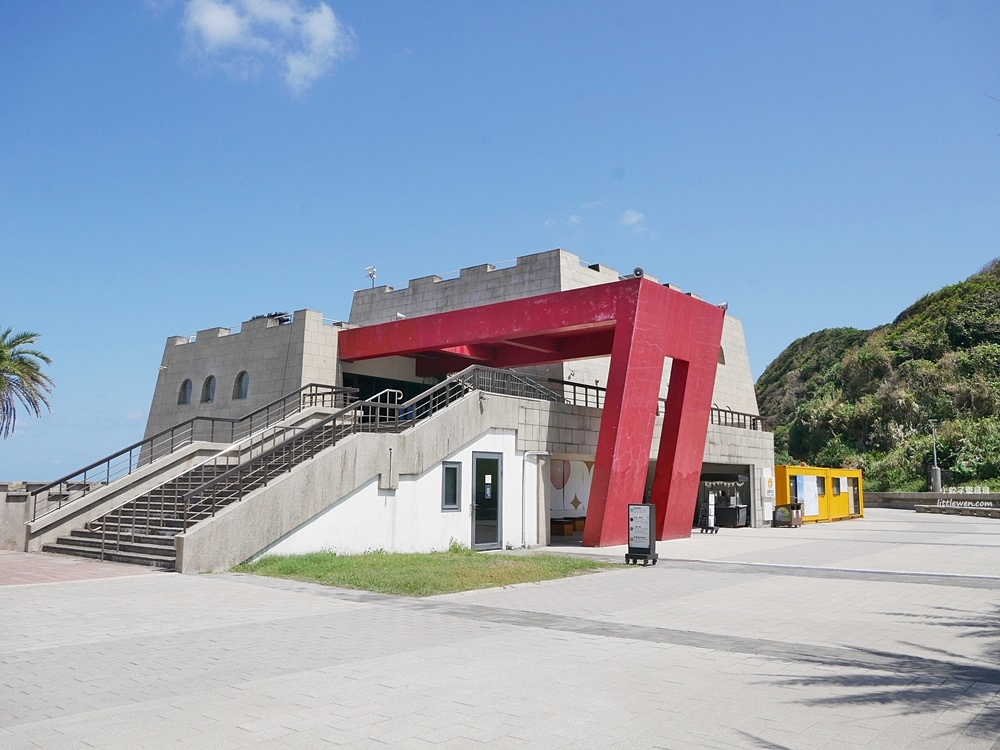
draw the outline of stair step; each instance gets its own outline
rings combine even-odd
[[[167,526],[152,524],[147,527],[146,523],[134,524],[130,521],[120,523],[116,520],[99,520],[86,525],[85,530],[100,533],[102,526],[106,528],[107,534],[113,534],[117,535],[120,527],[122,536],[128,533],[130,537],[134,527],[137,534],[148,536],[171,538],[183,532],[183,523],[173,526]]]
[[[133,537],[131,527],[122,527],[119,538],[118,528],[109,526],[102,532],[101,528],[93,529],[73,529],[70,533],[69,538],[90,542],[100,543],[102,538],[109,541],[120,538],[132,543],[154,546],[160,546],[174,548],[174,538],[177,533],[167,533],[161,534],[147,533],[145,527],[137,530]],[[84,546],[91,546],[89,543]]]
[[[144,511],[137,513],[128,511],[121,513],[114,511],[96,520],[102,523],[112,523],[140,527],[144,527],[148,525],[178,527],[183,525],[184,511],[162,513],[158,511],[148,514]]]
[[[104,543],[105,551],[125,552],[160,557],[176,557],[175,548],[172,542],[166,545],[157,543],[149,544],[130,541],[131,537],[122,537],[120,543],[116,543],[117,536],[108,536]],[[103,542],[99,537],[95,539],[72,536],[58,537],[56,544],[71,547],[81,547],[100,551]]]
[[[175,566],[175,558],[155,555],[147,555],[125,552],[106,551],[103,555],[103,561],[107,561],[137,564],[169,570],[173,570]],[[102,559],[102,554],[100,549],[55,543],[44,544],[41,551],[46,552],[71,555],[93,559]]]
[[[169,538],[171,539],[183,530],[181,524],[175,527],[151,526],[147,529],[144,523],[141,528],[143,536],[150,536],[160,538]],[[119,524],[108,521],[94,521],[94,529],[78,529],[73,531],[84,531],[88,533],[100,534],[100,526],[103,525],[107,527],[107,535],[116,534],[117,536]],[[121,525],[121,530],[122,536],[131,535],[132,523],[126,523]]]
[[[122,512],[131,516],[135,516],[144,518],[148,516],[154,517],[160,513],[161,509],[167,514],[176,513],[183,515],[184,505],[175,506],[168,503],[162,504],[158,502],[148,503],[143,500],[134,500],[108,513]]]

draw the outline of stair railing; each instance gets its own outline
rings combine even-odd
[[[114,550],[120,549],[123,538],[122,528],[128,525],[129,529],[124,535],[126,542],[134,543],[136,533],[152,533],[154,519],[166,519],[179,516],[179,499],[182,495],[181,488],[186,477],[235,465],[266,451],[306,428],[294,425],[279,424],[267,427],[240,440],[189,468],[186,472],[147,490],[137,498],[131,498],[108,510],[99,518],[85,524],[87,530],[101,532],[101,559],[103,560],[108,543],[108,527],[115,519],[113,536]],[[145,500],[145,518],[141,519],[139,501]],[[123,522],[125,510],[131,510],[131,521],[127,524]],[[159,498],[158,512],[154,514],[153,494]],[[173,498],[168,501],[167,490],[173,488]]]
[[[93,491],[131,474],[135,471],[167,456],[181,448],[198,441],[234,443],[271,426],[306,408],[314,406],[337,408],[344,406],[357,393],[357,389],[312,383],[267,404],[239,419],[198,416],[155,434],[44,486],[32,492],[32,522]]]
[[[176,499],[177,508],[183,507],[182,531],[186,531],[192,523],[207,517],[214,517],[218,509],[232,502],[240,502],[247,493],[267,485],[272,478],[286,473],[299,464],[336,443],[345,436],[361,432],[398,431],[398,414],[402,392],[395,389],[387,389],[366,400],[354,402],[311,425],[298,431],[283,441],[230,469]]]

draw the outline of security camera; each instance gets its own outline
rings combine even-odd
[[[638,278],[642,278],[644,275],[644,270],[640,267],[636,267],[633,271],[633,275]]]

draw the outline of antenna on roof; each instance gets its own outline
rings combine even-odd
[[[372,287],[374,289],[377,272],[376,266],[368,266],[365,270],[368,277],[372,283]]]

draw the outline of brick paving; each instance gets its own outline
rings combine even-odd
[[[139,566],[91,560],[69,556],[43,553],[31,554],[0,550],[0,586],[65,582],[77,580],[90,580],[124,576],[142,575],[157,572],[153,569]]]
[[[0,748],[278,748],[290,747],[525,748],[1000,748],[1000,547],[1000,523],[986,519],[937,517],[892,510],[869,510],[867,519],[798,529],[742,529],[659,545],[660,563],[553,581],[415,600],[241,575],[116,574],[117,565],[79,561],[59,583],[46,555],[0,556],[0,574],[39,566],[38,582],[0,588]],[[616,557],[620,549],[588,553]]]

